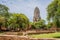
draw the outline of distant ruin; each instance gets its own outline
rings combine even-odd
[[[38,7],[36,7],[34,11],[33,22],[37,22],[38,21],[41,19],[40,15],[40,11]]]

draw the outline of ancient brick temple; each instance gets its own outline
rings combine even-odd
[[[41,19],[40,15],[40,11],[38,7],[36,7],[34,11],[33,23],[34,22],[36,22],[40,20]]]

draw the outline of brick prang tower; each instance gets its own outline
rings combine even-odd
[[[34,11],[33,22],[37,22],[41,19],[40,15],[40,11],[38,7],[36,7]]]

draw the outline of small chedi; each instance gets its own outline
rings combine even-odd
[[[38,7],[36,7],[34,11],[33,22],[37,22],[38,21],[41,19],[40,15],[40,11]]]

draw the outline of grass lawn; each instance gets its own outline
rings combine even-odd
[[[55,32],[57,33],[53,33],[45,34],[34,34],[28,36],[31,36],[33,38],[60,38],[60,32]]]

